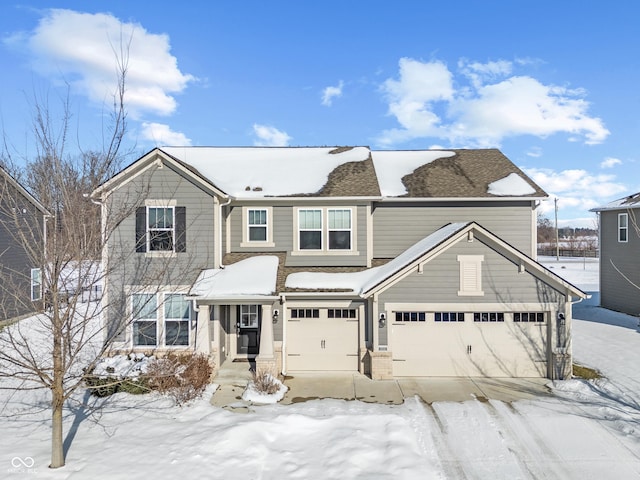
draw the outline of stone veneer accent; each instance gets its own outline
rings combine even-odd
[[[392,354],[391,352],[369,351],[371,378],[374,380],[387,380],[393,378]]]

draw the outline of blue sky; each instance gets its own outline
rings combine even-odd
[[[0,93],[0,117],[7,146],[15,157],[31,158],[35,153],[31,132],[33,97],[47,98],[54,118],[69,86],[71,122],[69,149],[99,149],[115,83],[113,46],[122,38],[131,39],[127,93],[129,128],[126,141],[138,155],[156,146],[182,144],[224,146],[265,145],[366,145],[378,149],[401,149],[498,147],[558,201],[561,225],[594,226],[596,216],[587,209],[640,190],[640,151],[637,146],[640,130],[640,29],[636,26],[640,8],[634,1],[439,2],[417,1],[231,1],[137,2],[113,0],[41,2],[21,2],[4,1],[0,6],[0,63],[3,72]],[[552,219],[553,200],[540,207]]]

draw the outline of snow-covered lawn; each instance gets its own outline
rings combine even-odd
[[[67,466],[56,471],[48,470],[50,425],[47,411],[35,412],[35,407],[47,408],[45,392],[0,392],[0,478],[103,479],[203,479],[214,478],[281,479],[296,478],[429,479],[448,478],[489,479],[640,479],[640,335],[636,328],[638,319],[597,308],[597,297],[574,306],[574,350],[576,362],[598,369],[608,378],[591,383],[575,380],[554,383],[555,397],[509,403],[471,399],[463,403],[439,402],[428,406],[413,398],[398,407],[328,399],[289,405],[264,405],[247,414],[231,413],[209,405],[211,388],[202,399],[182,408],[173,406],[169,399],[154,395],[142,396],[118,394],[106,401],[101,409],[90,415],[87,410],[71,404],[65,421],[68,447]],[[598,293],[597,262],[543,259],[552,270],[587,291]],[[98,401],[79,392],[78,399],[93,404]]]

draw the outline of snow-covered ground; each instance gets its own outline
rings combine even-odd
[[[134,396],[118,394],[104,402],[103,408],[92,413],[77,404],[70,404],[66,417],[67,467],[53,471],[48,469],[50,425],[45,392],[0,392],[0,478],[99,479],[204,479],[213,478],[288,479],[329,478],[396,479],[627,479],[640,478],[640,335],[636,328],[638,319],[597,308],[598,275],[596,261],[542,259],[549,268],[595,296],[574,307],[574,350],[576,362],[599,369],[607,378],[596,382],[573,380],[554,383],[555,396],[510,403],[472,399],[462,403],[442,402],[426,405],[413,398],[398,407],[328,399],[289,405],[264,405],[246,414],[228,412],[209,405],[211,388],[201,400],[182,408],[159,396]],[[79,391],[77,399],[93,405],[98,401]]]

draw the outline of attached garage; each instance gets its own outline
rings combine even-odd
[[[436,312],[426,306],[423,310],[409,311],[398,305],[390,314],[389,348],[392,352],[394,376],[460,376],[483,377],[547,377],[548,327],[548,314],[543,312]]]
[[[359,319],[360,312],[358,308],[291,308],[287,308],[286,343],[286,368],[287,372],[306,371],[358,371]]]

